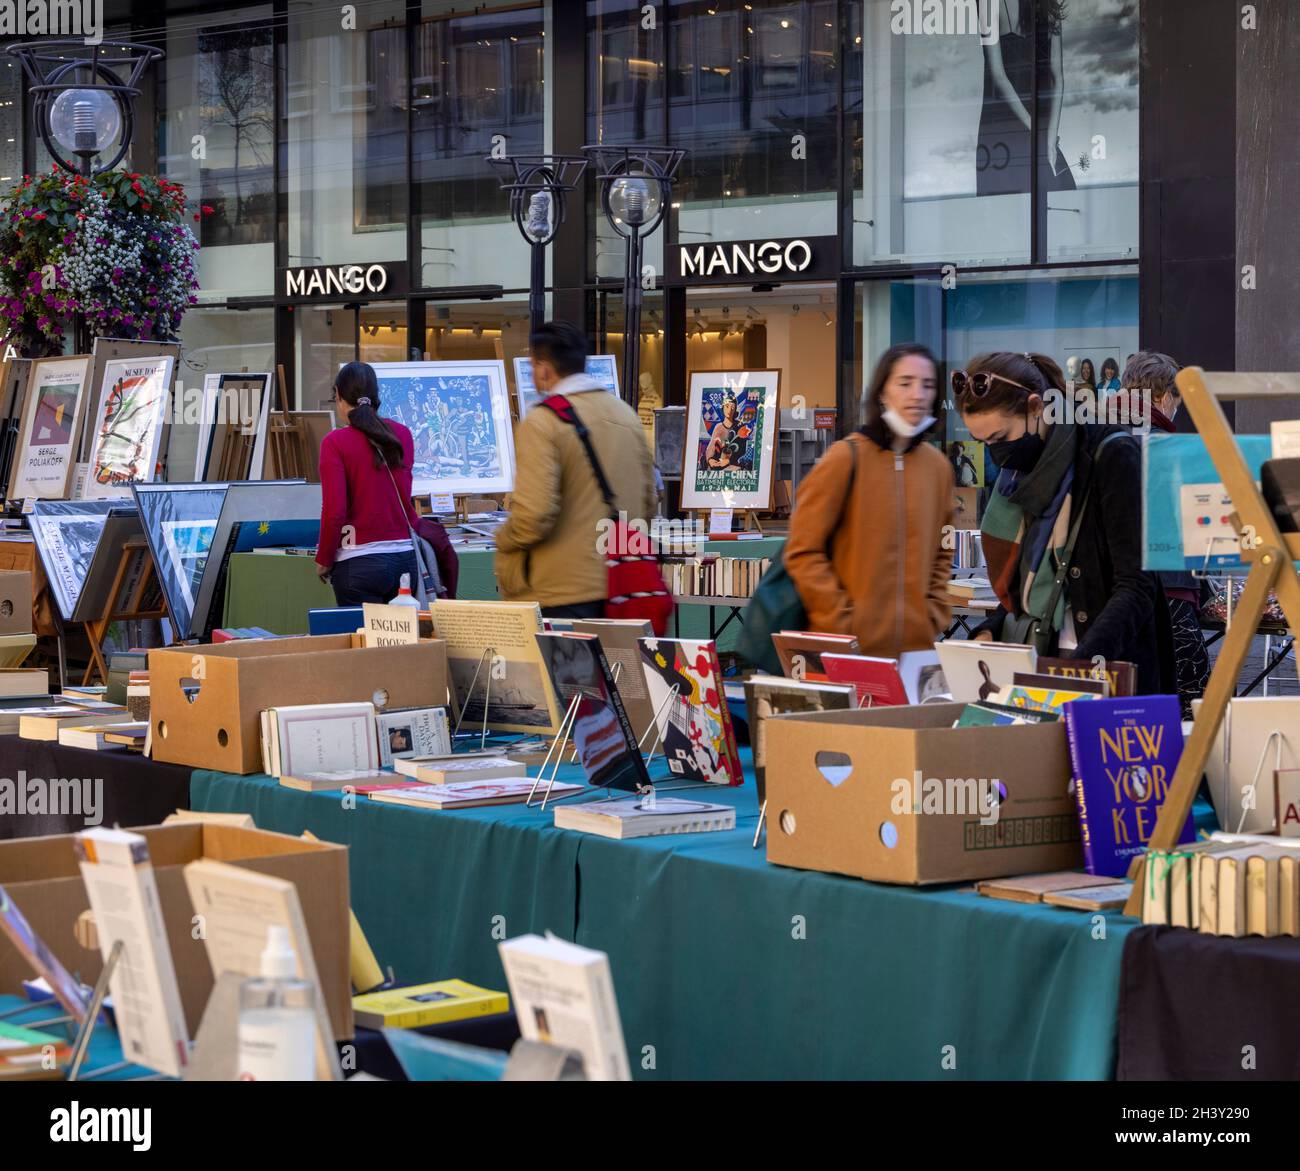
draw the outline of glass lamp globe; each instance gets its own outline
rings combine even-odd
[[[638,227],[654,219],[659,213],[662,201],[659,184],[639,175],[619,176],[612,182],[609,195],[609,205],[612,212],[619,220],[634,227]]]
[[[72,153],[88,155],[101,153],[121,135],[122,117],[117,103],[111,94],[103,90],[83,89],[71,89],[58,94],[50,109],[50,127],[52,135],[64,149]]]

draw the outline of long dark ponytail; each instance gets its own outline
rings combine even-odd
[[[359,431],[374,445],[376,467],[400,467],[403,454],[401,443],[378,413],[381,402],[377,379],[372,365],[354,360],[341,368],[335,380],[335,390],[337,397],[352,407],[347,424]]]

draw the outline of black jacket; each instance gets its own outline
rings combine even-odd
[[[1139,694],[1176,694],[1171,627],[1165,594],[1155,574],[1143,570],[1141,447],[1133,437],[1112,440],[1097,456],[1097,448],[1106,435],[1125,428],[1101,424],[1080,426],[1072,498],[1081,502],[1092,484],[1065,587],[1066,603],[1073,617],[1077,648],[1064,654],[1085,660],[1097,656],[1136,664]],[[1007,612],[999,611],[981,626],[998,638]]]

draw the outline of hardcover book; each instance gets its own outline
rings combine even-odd
[[[640,640],[643,667],[651,700],[658,715],[658,732],[669,770],[677,776],[718,784],[740,785],[744,779],[722,680],[721,668],[713,641],[679,640],[649,638]]]
[[[765,801],[767,721],[771,716],[804,712],[851,709],[857,703],[853,686],[845,684],[820,684],[788,679],[784,677],[755,675],[745,681],[744,689],[759,806]]]
[[[855,688],[858,708],[907,705],[909,699],[895,659],[824,652],[821,657],[821,663],[829,682],[850,684]]]
[[[430,609],[435,636],[446,641],[454,700],[465,729],[481,727],[486,716],[486,726],[497,731],[554,734],[561,719],[535,637],[544,628],[538,603],[439,600],[432,603]]]
[[[576,633],[597,635],[612,673],[616,672],[615,683],[638,743],[654,720],[654,710],[650,702],[642,669],[638,643],[640,638],[653,636],[652,624],[647,620],[619,619],[572,620],[571,630]]]
[[[555,811],[555,826],[619,839],[669,834],[711,832],[735,828],[736,810],[734,806],[660,797],[652,801],[636,797],[614,800],[605,800],[558,806]]]
[[[1100,665],[1096,665],[1090,660],[1053,657],[1042,657],[1038,659],[1037,671],[1046,675],[1095,680]],[[1112,698],[1133,697],[1136,686],[1136,667],[1134,663],[1117,660],[1104,660],[1104,675]]]
[[[1064,713],[1085,861],[1089,873],[1124,877],[1134,855],[1144,853],[1169,789],[1183,746],[1180,706],[1176,696],[1145,696],[1093,700],[1065,705]],[[1177,840],[1181,843],[1193,841],[1194,827],[1190,813]]]
[[[1016,672],[1034,672],[1037,659],[1035,649],[1027,645],[969,640],[948,639],[935,644],[949,691],[954,701],[971,703],[992,700],[1000,688],[1011,684]]]
[[[850,655],[858,655],[860,648],[855,636],[792,631],[782,631],[772,635],[772,640],[779,657],[784,674],[790,678],[815,682],[827,682],[827,676],[821,657],[826,652]]]
[[[392,709],[380,712],[376,716],[378,738],[379,762],[382,767],[393,767],[394,760],[407,757],[446,754],[451,752],[451,741],[446,709],[442,707]]]
[[[569,730],[589,784],[633,791],[650,783],[643,757],[599,641],[595,634],[559,633],[539,633],[535,636],[560,707],[567,712],[571,703],[578,702]]]

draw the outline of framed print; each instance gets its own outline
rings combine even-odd
[[[61,499],[66,497],[75,462],[82,405],[91,359],[89,354],[65,358],[36,360],[32,363],[22,415],[9,497],[15,499],[34,497]]]
[[[132,491],[172,620],[180,638],[188,637],[197,596],[227,492],[226,484],[143,484],[132,486]]]
[[[36,500],[30,520],[33,539],[61,616],[66,621],[74,621],[74,614],[109,513],[117,502],[109,500],[59,502]]]
[[[12,472],[18,453],[19,430],[31,366],[35,360],[16,358],[0,359],[0,491],[7,491],[12,479]]]
[[[93,417],[101,402],[107,365],[111,362],[132,360],[138,362],[168,356],[173,358],[173,384],[181,361],[181,346],[179,342],[163,342],[147,340],[96,337],[92,347],[92,362],[82,414],[81,436],[78,445],[78,464],[87,467],[91,449],[96,436]],[[74,499],[79,497],[74,485]],[[77,475],[81,474],[82,468],[78,466]]]
[[[541,396],[534,386],[530,359],[525,356],[513,358],[519,415],[520,420],[541,400]],[[619,393],[618,373],[615,356],[611,354],[597,354],[586,357],[585,373],[596,380],[608,391],[617,397]]]
[[[513,490],[515,462],[513,436],[504,363],[497,360],[450,362],[372,363],[380,386],[380,415],[404,424],[411,431],[414,443],[413,493],[492,494]]]
[[[686,509],[730,508],[760,510],[770,509],[777,448],[780,372],[776,370],[693,372],[690,377],[683,462],[681,506]]]
[[[272,390],[272,374],[218,374],[216,391],[209,397],[206,378],[204,392],[204,413],[200,427],[196,477],[198,481],[221,482],[262,479],[265,459],[266,434]]]
[[[116,359],[106,362],[98,406],[90,420],[93,429],[88,470],[84,491],[86,500],[125,496],[132,482],[153,482],[167,416],[174,360],[171,355],[138,358]]]

